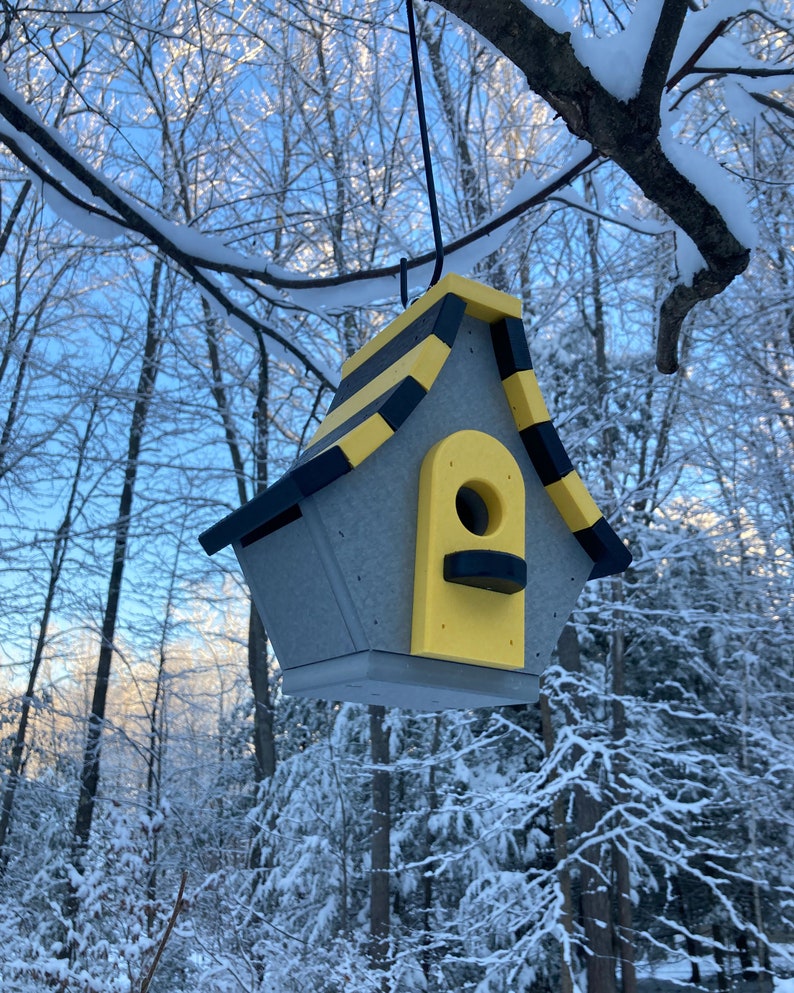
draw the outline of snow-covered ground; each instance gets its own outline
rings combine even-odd
[[[654,980],[662,984],[675,984],[685,988],[689,988],[692,966],[691,961],[686,954],[682,953],[678,958],[655,962],[642,961],[637,963],[638,976],[641,980]],[[792,964],[790,958],[785,953],[792,950],[784,949],[785,961],[773,963],[773,968],[785,975],[774,977],[774,993],[794,993],[794,976],[788,976],[784,974],[792,972]],[[716,975],[716,966],[713,957],[705,955],[697,959],[703,984],[714,985],[709,982]],[[752,988],[750,983],[747,988]]]

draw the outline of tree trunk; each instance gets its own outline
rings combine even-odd
[[[579,858],[580,904],[581,922],[585,937],[587,982],[590,993],[617,993],[615,973],[612,920],[612,895],[609,881],[608,848],[598,839],[598,825],[601,815],[601,805],[591,789],[579,783],[574,790],[575,825],[577,838],[584,840],[591,834],[595,837],[591,844],[582,847]],[[575,626],[568,624],[559,639],[558,648],[561,665],[569,672],[581,671],[580,648]]]
[[[581,890],[580,898],[582,921],[587,949],[586,970],[588,992],[593,993],[617,993],[612,921],[612,896],[609,878],[608,847],[600,842],[597,836],[597,827],[601,814],[601,805],[593,794],[581,785],[575,790],[578,832],[581,838],[591,833],[596,835],[594,842],[582,849],[580,874]]]
[[[249,673],[254,699],[254,730],[256,765],[255,777],[257,783],[273,776],[276,768],[276,758],[273,709],[271,700],[266,631],[260,617],[252,605],[249,617],[249,644],[248,655]],[[258,333],[257,338],[260,354],[257,393],[254,410],[254,478],[255,496],[264,491],[268,483],[268,420],[269,359],[263,335]]]
[[[610,380],[607,350],[607,329],[599,257],[599,225],[589,215],[585,221],[590,274],[593,314],[589,324],[595,351],[596,387],[600,413],[605,420],[602,432],[604,488],[612,504],[615,500],[614,473],[615,432],[608,420]],[[624,701],[625,687],[625,641],[623,623],[623,584],[620,576],[612,579],[612,624],[610,654],[612,673],[612,769],[614,796],[613,802],[620,807],[628,800],[628,792],[625,787],[625,758],[626,718]],[[623,993],[636,993],[637,988],[634,943],[629,860],[624,839],[618,834],[612,841],[610,852],[614,874],[616,922],[615,935]],[[597,207],[594,190],[588,176],[585,185],[586,198]]]
[[[718,990],[722,993],[728,993],[730,986],[730,980],[726,969],[724,943],[724,937],[722,925],[715,922],[712,926],[712,935],[714,943],[713,950],[714,957],[717,973]]]
[[[571,882],[569,868],[567,863],[568,849],[568,835],[566,819],[567,805],[565,795],[559,791],[554,798],[552,809],[553,839],[555,858],[561,895],[560,924],[566,936],[566,941],[561,944],[560,967],[560,993],[573,993],[573,964],[571,956],[572,948],[573,922]],[[544,749],[547,759],[552,755],[554,744],[554,733],[548,696],[543,690],[540,695],[540,707]],[[556,776],[556,771],[551,769],[550,776]]]
[[[684,891],[678,876],[673,876],[671,882],[672,890],[676,898],[680,920],[685,929],[685,946],[690,962],[690,982],[694,985],[699,985],[701,981],[700,964],[699,966],[700,948],[698,943],[692,935],[693,928],[684,895]]]
[[[628,800],[628,791],[625,786],[625,752],[627,727],[623,696],[625,692],[625,644],[622,607],[623,585],[619,576],[612,579],[614,628],[611,649],[613,704],[612,709],[614,754],[613,769],[616,786],[615,802],[622,805]],[[613,860],[615,872],[617,911],[617,937],[623,993],[637,993],[630,868],[628,854],[621,838],[617,837],[613,843]]]
[[[17,788],[21,779],[21,772],[31,707],[48,634],[50,616],[56,591],[71,535],[72,519],[87,446],[93,426],[97,405],[95,401],[90,412],[86,427],[78,449],[78,456],[64,518],[56,533],[50,564],[50,572],[43,610],[39,625],[39,631],[26,689],[22,702],[17,730],[13,744],[0,815],[0,879],[5,874],[9,856],[7,842]]]
[[[490,212],[485,191],[477,171],[469,139],[469,131],[461,115],[460,102],[456,98],[442,50],[442,29],[434,30],[427,16],[427,9],[415,8],[416,19],[420,26],[421,38],[427,48],[433,79],[436,85],[455,156],[458,182],[463,196],[464,210],[469,226],[473,227],[482,222]],[[483,260],[477,268],[489,273],[489,280],[495,288],[508,292],[509,284],[499,252],[494,252]],[[472,65],[470,69],[470,82],[476,78],[477,67]]]
[[[371,756],[373,768],[371,787],[372,801],[371,866],[370,885],[370,960],[373,968],[387,970],[389,963],[390,909],[390,809],[389,732],[384,726],[385,710],[383,706],[369,705]],[[382,990],[388,990],[388,982],[384,976]]]
[[[0,258],[4,252],[9,239],[32,185],[31,179],[26,179],[23,183],[19,193],[0,234]]]
[[[158,370],[163,339],[158,312],[159,287],[163,261],[159,257],[154,263],[150,285],[144,353],[130,428],[124,478],[115,527],[113,558],[101,633],[101,640],[90,716],[80,781],[80,790],[72,841],[72,862],[77,868],[81,867],[88,844],[97,795],[100,775],[101,741],[114,646],[115,630],[118,616],[124,567],[141,444]],[[73,918],[77,909],[76,889],[70,885],[66,915]]]
[[[147,805],[150,818],[154,817],[160,807],[161,787],[161,772],[163,741],[162,737],[163,731],[162,714],[166,657],[165,648],[166,628],[161,641],[159,662],[153,702],[149,718],[149,748],[147,758]],[[146,902],[145,913],[147,924],[147,936],[151,938],[154,934],[157,921],[156,909],[159,853],[158,832],[150,833],[149,870],[146,886]]]
[[[249,675],[254,701],[255,782],[259,783],[273,776],[276,770],[276,755],[274,729],[274,713],[271,701],[269,681],[269,666],[266,633],[263,623],[252,602],[250,609],[248,639],[248,661]]]
[[[266,630],[252,602],[249,615],[248,644],[248,671],[254,702],[254,780],[258,784],[274,775],[277,761],[274,730],[274,715],[270,691],[269,665]],[[212,377],[211,391],[222,423],[235,477],[238,499],[242,505],[248,501],[243,461],[238,433],[233,422],[223,381],[222,365],[215,330],[214,318],[208,305],[204,303],[203,307],[207,345]],[[257,338],[260,355],[254,415],[254,496],[264,491],[268,482],[268,410],[269,360],[263,336],[258,334]],[[252,852],[252,863],[257,856],[255,848]]]
[[[167,647],[170,631],[174,591],[177,581],[178,555],[174,560],[170,581],[168,601],[160,639],[159,656],[154,696],[149,716],[149,745],[147,757],[147,782],[146,791],[148,812],[151,818],[156,817],[161,805],[162,773],[165,727],[164,715],[165,711]],[[150,832],[149,871],[146,888],[146,903],[147,937],[153,937],[157,923],[157,894],[159,859],[159,831]]]
[[[429,862],[434,852],[435,835],[430,825],[430,821],[438,807],[438,796],[436,782],[436,762],[431,762],[428,772],[427,797],[427,817],[425,827],[425,857],[428,861],[425,865],[422,882],[422,923],[423,927],[422,948],[422,967],[428,989],[432,962],[431,950],[432,946],[432,918],[434,895],[434,875]],[[430,756],[435,757],[440,746],[441,732],[441,717],[437,715],[433,723],[433,735]]]
[[[23,393],[23,388],[33,346],[39,330],[39,322],[38,317],[34,322],[34,326],[30,333],[23,353],[20,359],[19,365],[2,432],[0,436],[0,480],[6,473],[6,462],[11,436],[17,420],[19,404]]]

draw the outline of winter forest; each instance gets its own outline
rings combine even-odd
[[[678,990],[794,990],[794,211],[794,4],[787,0],[415,0],[415,15],[446,272],[456,272],[518,297],[540,386],[573,464],[635,559],[625,574],[587,583],[531,705],[431,713],[289,697],[280,692],[280,671],[230,548],[208,558],[196,536],[281,477],[322,420],[345,359],[401,312],[398,259],[408,257],[411,298],[428,288],[434,257],[404,0],[63,0],[24,4],[2,0],[0,93],[0,990],[78,993],[667,993]]]

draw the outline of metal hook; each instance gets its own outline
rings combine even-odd
[[[420,70],[418,46],[414,16],[413,0],[406,0],[406,7],[411,48],[411,58],[426,182],[428,199],[434,238],[435,254],[435,265],[428,289],[439,281],[443,267],[444,253],[429,143]],[[404,307],[408,306],[408,259],[400,258],[400,287],[401,299]]]

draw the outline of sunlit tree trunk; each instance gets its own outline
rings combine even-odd
[[[166,665],[166,627],[161,641],[154,695],[149,716],[149,747],[147,757],[147,775],[146,788],[147,804],[150,817],[155,817],[160,807],[163,743],[163,717]],[[147,924],[147,936],[153,937],[157,921],[157,903],[159,860],[159,832],[151,833],[149,857],[149,871],[146,883],[146,904],[145,913]]]
[[[167,681],[167,657],[179,558],[178,554],[174,559],[160,638],[154,692],[148,716],[148,737],[146,795],[149,818],[156,819],[161,809],[163,756],[165,747],[166,724],[165,720]],[[152,937],[158,924],[157,910],[160,844],[160,831],[152,828],[150,819],[149,855],[149,871],[146,883],[146,906],[147,936]]]

